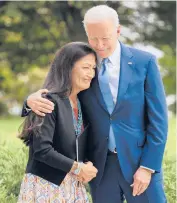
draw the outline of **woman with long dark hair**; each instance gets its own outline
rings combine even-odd
[[[87,203],[89,202],[85,188],[84,183],[88,182],[96,176],[97,170],[91,162],[86,162],[86,152],[85,154],[88,126],[88,124],[82,113],[81,106],[77,94],[81,91],[90,87],[91,81],[95,74],[96,62],[96,53],[90,48],[88,44],[80,42],[73,42],[64,46],[57,52],[44,83],[43,88],[49,89],[49,93],[42,95],[54,103],[54,111],[44,117],[39,116],[31,111],[24,122],[19,136],[29,148],[29,157],[26,169],[26,172],[23,179],[18,200],[19,203],[39,202],[78,203]]]

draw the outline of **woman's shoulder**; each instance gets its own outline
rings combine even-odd
[[[54,103],[54,104],[58,104],[62,103],[66,100],[68,99],[61,96],[59,95],[61,94],[55,93],[50,92],[46,94],[45,93],[44,98],[48,99]]]
[[[58,99],[58,95],[55,93],[47,92],[49,93],[47,93],[43,95],[42,96],[47,99],[51,101],[56,103],[56,102]]]

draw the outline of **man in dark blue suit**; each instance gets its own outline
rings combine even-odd
[[[164,90],[162,82],[155,57],[149,53],[125,46],[118,39],[120,35],[120,28],[118,16],[115,10],[105,5],[101,5],[89,9],[85,14],[83,22],[89,43],[93,49],[97,52],[98,58],[98,64],[95,78],[93,80],[90,88],[80,94],[80,98],[83,110],[87,117],[90,123],[90,131],[88,143],[88,157],[93,163],[98,170],[97,177],[90,182],[93,201],[95,203],[122,203],[125,198],[128,203],[163,203],[167,202],[163,187],[162,162],[167,136],[168,123],[167,114],[167,109]],[[40,115],[44,116],[44,113],[52,111],[52,105],[47,101],[40,97],[40,93],[48,90],[41,90],[28,97],[27,104],[31,109]]]

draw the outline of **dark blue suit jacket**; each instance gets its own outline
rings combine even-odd
[[[120,76],[117,101],[113,113],[110,115],[105,104],[99,87],[97,73],[91,84],[91,88],[80,93],[80,99],[82,103],[83,110],[87,118],[91,125],[89,135],[88,152],[89,160],[93,162],[98,169],[97,177],[91,182],[91,186],[99,185],[103,173],[107,155],[108,147],[108,140],[110,125],[112,123],[114,130],[119,161],[124,177],[129,183],[133,183],[133,176],[140,165],[153,169],[158,173],[161,169],[162,162],[167,136],[167,131],[168,125],[166,100],[162,82],[155,58],[154,56],[149,53],[132,48],[127,47],[121,43],[121,53]]]

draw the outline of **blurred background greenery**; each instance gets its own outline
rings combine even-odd
[[[165,188],[169,203],[176,203],[176,178],[175,174],[176,168],[176,147],[175,143],[176,139],[175,135],[176,125],[176,25],[176,1],[106,1],[39,1],[35,2],[23,1],[25,2],[0,1],[0,203],[12,203],[16,202],[22,177],[24,172],[28,155],[28,149],[16,137],[19,126],[23,120],[19,116],[24,98],[32,92],[40,89],[49,66],[57,49],[66,43],[72,41],[87,41],[82,24],[83,17],[86,10],[92,6],[105,3],[117,10],[122,28],[121,41],[127,44],[150,52],[157,56],[161,74],[163,78],[167,99],[169,111],[169,135],[165,155],[164,164]]]

